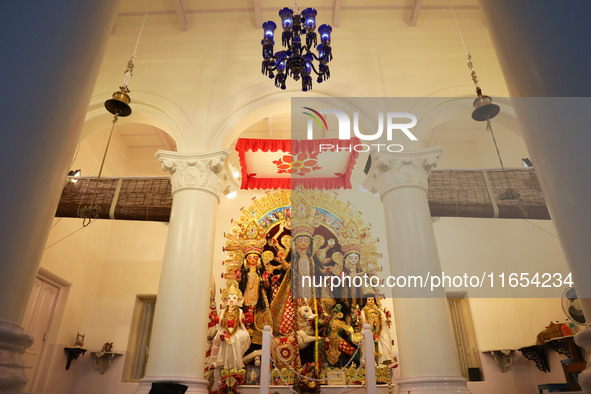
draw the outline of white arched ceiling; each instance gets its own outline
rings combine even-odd
[[[182,151],[186,145],[185,138],[187,131],[192,128],[189,120],[178,106],[171,101],[160,95],[155,94],[151,92],[139,91],[130,92],[132,113],[129,117],[119,118],[118,123],[123,124],[127,122],[140,123],[151,125],[161,130],[168,135],[175,141],[178,151]],[[95,123],[96,119],[101,119],[101,124],[104,117],[113,118],[104,107],[104,102],[111,97],[112,93],[97,94],[93,96],[87,114],[85,121],[85,129],[84,133],[92,132],[96,129],[93,127],[86,127]],[[82,134],[82,139],[86,136]]]
[[[282,90],[275,88],[272,80],[268,79],[262,83],[258,83],[231,97],[218,107],[210,116],[205,130],[209,135],[209,144],[208,149],[215,149],[221,147],[227,148],[248,126],[262,119],[281,114],[291,114],[291,99],[295,97],[322,97],[326,98],[349,97],[357,92],[347,86],[331,80],[325,82],[321,85],[315,84],[316,89],[306,92],[295,89],[296,83],[292,83],[293,89]]]

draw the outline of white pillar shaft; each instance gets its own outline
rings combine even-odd
[[[434,291],[433,298],[398,298],[395,287],[393,291],[396,321],[403,324],[396,324],[399,341],[401,371],[401,378],[423,375],[459,375],[445,290],[441,288]],[[413,275],[441,275],[441,270],[430,213],[429,214],[426,190],[410,187],[396,189],[389,192],[382,198],[386,216],[388,248],[392,274],[408,276]],[[420,290],[429,297],[428,289]]]
[[[420,275],[424,277],[442,273],[427,198],[427,179],[432,168],[436,166],[441,150],[436,148],[421,151],[392,154],[372,154],[372,166],[364,186],[371,191],[380,193],[385,210],[386,228],[391,274],[397,276]],[[401,378],[398,383],[399,392],[428,393],[468,393],[465,379],[461,378],[458,367],[445,290],[440,288],[435,294],[426,289],[416,289],[402,293],[394,286],[393,293],[400,357]]]
[[[163,168],[171,172],[173,199],[168,235],[163,260],[145,378],[141,383],[137,393],[148,393],[152,382],[174,382],[189,386],[188,392],[207,392],[207,383],[204,379],[204,365],[212,271],[216,211],[220,193],[225,192],[231,175],[225,161],[230,152],[221,150],[198,154],[186,154],[160,151],[155,155],[162,163]]]
[[[480,0],[481,8],[490,31],[499,61],[504,73],[510,95],[518,98],[513,100],[522,128],[522,134],[531,157],[569,266],[588,321],[591,319],[591,266],[588,261],[591,251],[589,224],[591,220],[591,211],[588,197],[591,193],[591,178],[584,169],[589,168],[588,150],[591,140],[589,129],[591,123],[590,100],[591,83],[589,77],[591,66],[591,47],[581,44],[581,37],[591,37],[591,26],[588,22],[589,2],[577,1],[563,5],[555,4],[541,6],[537,0]],[[591,352],[591,325],[576,338],[579,343]],[[591,370],[589,366],[578,379],[585,392],[591,392]]]
[[[0,146],[0,178],[3,182],[0,197],[0,334],[0,391],[18,392],[24,384],[20,354],[31,343],[31,339],[20,327],[50,227],[82,126],[116,11],[117,0],[97,1],[60,0],[51,2],[2,2],[0,14],[0,50],[5,60],[0,63],[0,84],[4,93],[1,100],[0,111],[4,141]]]
[[[175,193],[171,214],[168,238],[165,250],[159,286],[156,310],[152,334],[148,367],[146,372],[148,376],[160,375],[196,377],[203,378],[207,323],[207,313],[209,306],[212,266],[215,220],[217,202],[216,197],[202,191],[185,190]]]

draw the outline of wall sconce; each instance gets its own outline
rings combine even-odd
[[[77,169],[79,170],[72,170],[68,172],[68,177],[70,182],[73,183],[77,183],[79,179],[75,179],[81,176],[81,169]]]
[[[528,168],[533,168],[533,164],[529,158],[522,158],[522,163],[523,167]]]

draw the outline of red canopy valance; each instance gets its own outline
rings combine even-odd
[[[358,155],[354,148],[360,142],[357,137],[347,141],[336,139],[301,140],[261,139],[248,139],[242,138],[237,141],[236,148],[239,154],[242,173],[242,189],[289,189],[301,185],[309,189],[326,189],[351,188],[350,175]]]

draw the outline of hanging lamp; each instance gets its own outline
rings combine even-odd
[[[274,53],[274,33],[277,26],[274,21],[267,21],[263,23],[262,56],[262,73],[271,79],[275,78],[275,86],[285,91],[287,76],[291,76],[295,81],[301,80],[302,91],[312,90],[312,72],[317,75],[317,83],[321,83],[330,77],[330,70],[328,64],[332,58],[331,35],[332,29],[331,25],[324,24],[318,27],[318,34],[315,32],[317,11],[312,8],[307,8],[299,14],[299,7],[296,1],[296,11],[286,7],[279,11],[283,32],[281,37],[284,50]],[[320,36],[320,44],[318,45],[318,35]],[[314,63],[318,62],[318,69]],[[304,41],[301,36],[305,34]]]
[[[483,95],[476,72],[473,65],[471,56],[467,48],[462,31],[459,25],[459,23],[451,0],[449,2],[456,26],[467,61],[467,63],[477,96],[473,103],[475,109],[472,113],[472,118],[477,121],[483,121],[493,119],[500,111],[500,107],[492,102],[492,98],[489,96]]]
[[[477,75],[472,62],[472,58],[467,48],[462,31],[459,24],[452,2],[450,0],[449,3],[460,38],[462,46],[468,62],[467,63],[477,96],[473,103],[474,109],[471,116],[475,121],[487,121],[486,129],[490,132],[496,151],[497,155],[506,184],[507,188],[499,197],[500,200],[514,200],[518,201],[518,206],[525,218],[527,216],[527,211],[525,205],[520,197],[520,194],[510,186],[510,182],[506,172],[492,126],[491,120],[499,114],[501,108],[496,104],[494,104],[492,98],[483,94],[479,82]]]
[[[88,226],[92,220],[98,218],[100,213],[101,207],[95,204],[98,187],[101,177],[106,157],[112,137],[114,129],[119,117],[128,117],[132,112],[130,105],[131,99],[129,95],[130,91],[128,87],[132,74],[135,63],[135,59],[137,51],[141,38],[147,17],[148,12],[146,11],[143,19],[133,52],[127,64],[127,67],[124,73],[124,78],[123,85],[113,94],[111,99],[106,100],[104,104],[107,111],[113,114],[112,124],[107,143],[102,159],[94,190],[91,199],[90,204],[79,208],[78,211],[78,216],[83,219],[83,227]]]

